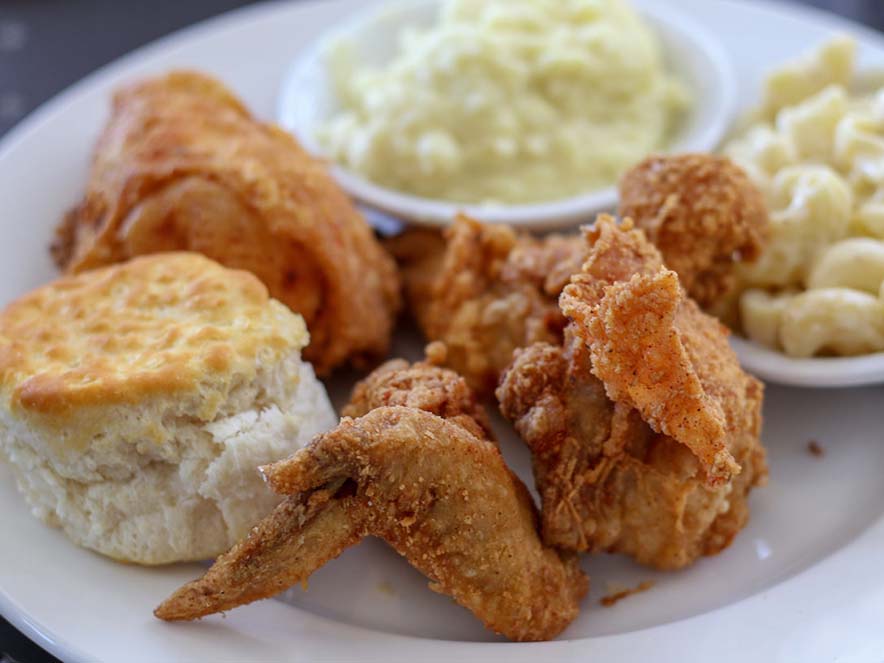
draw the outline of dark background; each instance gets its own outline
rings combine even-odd
[[[251,3],[242,0],[20,0],[0,0],[0,137],[28,113],[44,101],[98,67],[137,47],[184,26],[231,9]],[[55,660],[0,618],[0,663],[41,663]],[[800,0],[804,4],[814,5],[860,21],[880,30],[884,30],[884,0]]]

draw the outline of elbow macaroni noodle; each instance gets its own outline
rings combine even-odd
[[[884,351],[884,88],[871,95],[856,96],[848,93],[854,73],[854,43],[841,37],[830,42],[813,55],[771,74],[766,84],[763,101],[750,126],[727,145],[724,152],[742,166],[765,193],[770,210],[771,230],[768,246],[757,262],[740,267],[739,311],[743,332],[752,340],[799,358],[822,354],[851,355]]]

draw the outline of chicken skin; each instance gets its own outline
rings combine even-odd
[[[759,257],[767,236],[769,221],[763,196],[744,171],[727,158],[708,154],[683,154],[650,156],[621,177],[619,215],[631,218],[659,250],[667,267],[676,272],[684,289],[704,309],[718,309],[737,284],[736,266],[741,262],[753,261]]]
[[[190,620],[273,595],[309,577],[312,572],[367,535],[383,539],[430,579],[430,589],[446,594],[471,611],[490,629],[514,640],[542,640],[556,637],[576,616],[589,584],[574,555],[544,547],[538,534],[536,512],[528,491],[506,466],[496,445],[480,434],[487,424],[472,418],[478,407],[458,375],[423,362],[410,367],[399,362],[384,367],[357,388],[350,413],[367,411],[356,419],[345,417],[337,428],[320,436],[290,458],[261,469],[272,489],[288,498],[243,541],[217,560],[204,577],[184,586],[157,608],[155,615],[166,620]]]
[[[213,78],[194,72],[180,71],[124,86],[115,93],[111,115],[96,145],[90,178],[82,201],[69,212],[57,230],[51,252],[59,268],[75,273],[149,253],[185,250],[202,253],[228,267],[250,271],[260,278],[273,296],[304,317],[312,339],[304,354],[322,376],[343,363],[363,364],[386,354],[399,304],[399,284],[394,263],[384,251],[368,224],[330,175],[325,164],[306,153],[294,138],[276,126],[259,122],[228,89]]]
[[[589,258],[561,294],[562,311],[570,318],[563,345],[539,343],[517,352],[497,391],[503,412],[532,451],[535,478],[542,501],[542,530],[545,543],[569,550],[623,552],[646,564],[663,569],[681,568],[702,555],[714,554],[726,547],[748,520],[747,496],[752,487],[765,483],[767,472],[764,450],[760,442],[762,385],[742,371],[728,345],[725,327],[705,314],[684,293],[674,272],[664,268],[659,253],[627,219],[619,229],[612,217],[603,216],[585,233]]]
[[[585,245],[579,236],[550,235],[541,239],[517,233],[507,226],[486,224],[461,216],[443,234],[425,230],[410,231],[388,242],[387,246],[399,263],[409,306],[425,336],[430,340],[443,342],[447,348],[446,364],[462,375],[482,399],[491,397],[504,368],[510,363],[514,350],[541,341],[560,343],[565,320],[557,306],[557,298],[572,273],[578,270],[585,254]]]

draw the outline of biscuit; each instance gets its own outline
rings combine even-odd
[[[303,319],[269,296],[266,287],[250,273],[227,269],[200,255],[181,252],[154,255],[60,279],[17,300],[0,315],[0,449],[11,464],[18,485],[35,514],[50,525],[61,527],[74,542],[119,560],[147,564],[203,559],[225,551],[279,501],[264,485],[256,467],[286,456],[337,421],[324,389],[299,354],[309,339]]]

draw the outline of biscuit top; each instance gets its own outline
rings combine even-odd
[[[269,296],[266,287],[250,273],[225,268],[199,254],[182,252],[149,255],[130,262],[59,279],[16,300],[0,316],[0,397],[11,410],[62,425],[71,424],[73,414],[99,407],[140,403],[148,399],[198,395],[200,404],[193,416],[208,420],[234,384],[254,377],[258,363],[270,363],[306,346],[309,339],[303,319]]]

